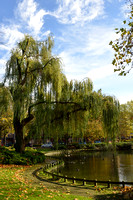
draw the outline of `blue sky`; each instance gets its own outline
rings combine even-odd
[[[114,72],[114,67],[111,65],[114,53],[112,49],[109,45],[109,42],[116,39],[115,28],[123,26],[122,22],[126,17],[127,8],[125,4],[125,0],[5,0],[1,0],[0,13],[0,41],[4,42],[0,46],[0,83],[4,74],[6,63],[10,56],[10,51],[20,39],[22,39],[25,33],[32,35],[35,39],[44,40],[48,34],[52,34],[54,38],[55,44],[53,51],[54,54],[59,56],[62,60],[63,70],[68,79],[69,80],[74,79],[81,80],[86,77],[89,77],[93,82],[95,92],[101,88],[103,94],[115,96],[122,104],[133,99],[133,91],[132,87],[133,73],[132,71],[125,77],[118,76],[118,74]]]

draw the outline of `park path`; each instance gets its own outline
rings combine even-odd
[[[94,197],[94,195],[98,195],[98,194],[95,188],[88,188],[84,186],[85,187],[81,186],[76,186],[72,185],[72,186],[66,184],[62,184],[55,182],[48,181],[47,179],[42,181],[43,180],[40,180],[33,175],[33,172],[41,167],[42,167],[46,164],[37,164],[37,165],[30,167],[25,170],[24,170],[23,174],[23,178],[27,181],[31,183],[32,183],[32,185],[36,186],[40,185],[41,187],[42,185],[44,186],[48,189],[52,190],[53,191],[59,191],[65,193],[67,193],[75,195],[83,196],[88,197]],[[53,162],[55,160],[52,160],[46,159],[46,161],[45,163]]]

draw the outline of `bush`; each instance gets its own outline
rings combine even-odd
[[[30,165],[44,162],[45,160],[45,155],[43,153],[39,152],[30,151],[26,151],[22,154],[16,153],[15,151],[11,151],[3,147],[0,147],[0,164],[9,164],[26,165]]]
[[[68,147],[64,144],[58,144],[58,150],[66,150],[67,148]]]
[[[29,163],[38,164],[36,163],[41,163],[45,161],[45,155],[44,154],[40,152],[26,151],[22,154],[24,158],[25,157],[28,161]]]
[[[121,142],[116,144],[116,149],[119,150],[131,150],[132,144],[132,142]]]
[[[112,147],[112,145],[108,145],[105,143],[94,143],[92,144],[86,144],[86,149],[92,150],[96,150],[105,151],[110,150]]]
[[[96,143],[94,144],[96,148],[99,148],[97,149],[104,151],[102,150],[107,150],[111,148],[109,147],[113,146],[109,144],[108,146],[106,143]]]

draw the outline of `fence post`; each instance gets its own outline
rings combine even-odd
[[[54,181],[54,177],[55,177],[53,173],[52,176],[52,177]]]
[[[67,182],[67,176],[65,174],[64,178],[64,182]]]
[[[111,184],[109,179],[108,184],[108,188],[111,188]]]
[[[86,179],[84,177],[83,182],[83,186],[86,185]]]
[[[97,186],[97,179],[95,179],[94,186],[98,187]]]
[[[125,188],[125,182],[123,180],[122,183],[123,188]]]
[[[73,184],[77,183],[76,182],[75,177],[73,177]]]

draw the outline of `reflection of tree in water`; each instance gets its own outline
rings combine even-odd
[[[119,160],[118,164],[119,164],[118,168],[119,176],[119,181],[124,181],[122,180],[132,182],[133,180],[133,154],[128,152],[126,153],[121,153],[119,156]]]
[[[83,153],[77,154],[68,158],[65,158],[65,166],[60,169],[62,174],[65,175],[70,176],[68,177],[84,178],[92,180],[97,179],[97,180],[101,180],[124,181],[131,181],[131,172],[133,175],[133,168],[132,170],[133,162],[133,156],[124,154],[122,159],[126,166],[129,165],[129,170],[126,170],[127,168],[122,169],[122,171],[120,171],[122,166],[121,159],[121,155],[116,153],[108,152],[95,152],[93,153]],[[126,177],[126,178],[122,175],[122,177],[120,176],[124,173]],[[127,157],[125,160],[124,157]],[[129,178],[130,176],[130,180]]]

